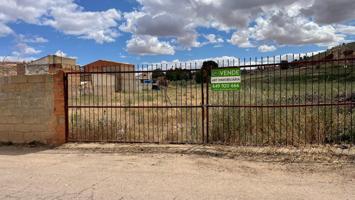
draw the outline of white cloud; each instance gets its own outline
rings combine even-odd
[[[203,37],[207,40],[207,44],[211,44],[222,43],[224,42],[223,38],[219,37],[214,34],[209,34],[207,35],[203,35]]]
[[[140,38],[145,41],[155,37],[154,48],[146,47],[147,52],[158,54],[165,52],[171,53],[177,50],[194,48],[209,44],[216,46],[228,40],[201,33],[200,28],[212,29],[232,35],[228,41],[232,44],[244,48],[258,46],[262,44],[293,45],[315,44],[329,46],[345,41],[349,35],[355,35],[352,26],[343,25],[355,19],[355,3],[351,0],[262,0],[178,0],[137,0],[140,5],[131,12],[123,13],[123,19],[120,10],[112,9],[100,11],[88,11],[77,4],[75,0],[62,0],[58,1],[48,0],[0,0],[0,37],[14,33],[9,24],[21,22],[52,27],[65,34],[96,41],[98,43],[106,43],[115,41],[120,35],[120,30],[132,34],[132,39],[127,42],[127,50],[132,49],[135,38]],[[156,49],[166,49],[161,51]],[[120,25],[121,21],[125,22]]]
[[[54,55],[62,57],[66,57],[67,55],[67,54],[60,50],[57,50]]]
[[[250,35],[248,34],[250,34],[247,30],[243,30],[234,33],[229,41],[232,44],[242,48],[247,48],[254,47],[254,45],[249,41]]]
[[[53,54],[60,57],[65,57],[73,59],[77,59],[77,57],[73,56],[67,56],[69,55],[61,50],[58,50]]]
[[[347,25],[340,25],[342,24],[338,25],[335,26],[336,32],[344,34],[353,35],[355,34],[355,26]]]
[[[277,48],[273,45],[268,46],[270,45],[262,45],[258,47],[258,50],[261,52],[271,52],[276,50]]]
[[[271,14],[256,19],[256,25],[249,29],[249,33],[254,40],[261,41],[273,41],[279,44],[286,45],[318,44],[324,46],[338,42],[344,41],[345,35],[337,34],[334,27],[330,25],[321,26],[317,24],[302,16],[293,17],[289,16],[289,14],[282,11],[276,11]]]
[[[41,50],[38,50],[30,46],[29,46],[25,43],[18,43],[16,46],[17,50],[12,53],[17,56],[24,55],[33,55],[41,53]]]
[[[355,4],[353,0],[315,0],[311,1],[314,2],[310,6],[303,9],[302,10],[303,14],[314,18],[315,22],[323,24],[328,24],[339,23],[345,21],[354,20],[355,18]]]
[[[232,44],[244,48],[255,47],[258,43],[267,42],[272,42],[282,45],[292,45],[315,44],[326,46],[338,43],[346,38],[346,34],[351,35],[355,35],[349,31],[340,34],[335,30],[333,22],[337,22],[354,19],[354,9],[348,9],[354,7],[352,0],[340,0],[338,5],[336,5],[338,1],[324,0],[267,0],[263,1],[255,0],[236,0],[232,1],[228,0],[183,0],[179,1],[171,0],[138,0],[141,7],[132,12],[123,14],[126,21],[121,27],[122,31],[128,32],[134,35],[147,35],[160,38],[174,38],[177,44],[187,49],[194,47],[201,47],[209,42],[198,42],[201,36],[208,41],[211,41],[204,35],[197,31],[199,27],[215,29],[219,31],[234,32],[229,41]],[[311,20],[323,18],[321,14],[331,19],[323,20]],[[313,12],[319,7],[323,12]],[[316,23],[319,21],[328,21],[332,23]],[[346,5],[350,6],[347,8],[341,8]],[[331,8],[331,6],[336,7],[338,9]]]
[[[20,62],[25,61],[30,61],[35,59],[34,55],[41,53],[41,50],[38,50],[21,41],[22,42],[16,43],[18,44],[14,47],[15,49],[12,53],[6,56],[0,56],[0,61],[16,61]]]
[[[20,21],[31,24],[51,26],[65,34],[77,36],[81,38],[95,40],[97,43],[112,42],[118,37],[118,22],[121,18],[120,12],[115,9],[110,9],[106,11],[92,12],[86,11],[75,3],[74,0],[63,0],[59,1],[47,0],[0,0],[0,31],[0,36],[5,35],[1,24],[7,24],[11,22],[15,22]],[[9,34],[9,28],[5,33]]]
[[[48,40],[42,37],[38,36],[26,36],[22,34],[19,34],[17,37],[17,39],[21,42],[28,43],[32,43],[36,44],[41,43],[47,43],[48,41]]]
[[[157,37],[147,36],[134,36],[128,41],[127,42],[127,52],[140,55],[173,55],[175,52],[174,48],[167,42],[165,42],[159,41]]]
[[[0,37],[3,37],[8,35],[14,32],[13,31],[10,27],[9,27],[4,24],[1,23],[1,20],[0,23]]]
[[[98,12],[84,12],[81,7],[72,5],[52,10],[51,15],[54,17],[43,22],[45,25],[49,25],[65,33],[65,34],[78,36],[85,39],[92,39],[101,44],[107,42],[113,42],[119,35],[117,27],[118,25],[117,20],[120,20],[120,15],[118,11],[114,9],[110,9],[106,11]]]

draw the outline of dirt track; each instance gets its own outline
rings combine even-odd
[[[250,161],[243,159],[231,159],[214,157],[202,155],[139,153],[104,153],[70,149],[59,149],[51,150],[39,148],[32,148],[0,147],[0,199],[323,199],[355,199],[355,167],[353,162],[340,163],[336,162],[302,162],[292,163],[268,161],[261,162],[256,160]]]

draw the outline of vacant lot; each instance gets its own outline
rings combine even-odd
[[[51,150],[39,148],[0,147],[0,199],[287,199],[355,199],[355,165],[351,162],[341,162],[334,157],[324,162],[317,161],[293,162],[260,161],[251,157],[247,160],[240,158],[231,159],[185,154],[102,153],[104,151],[93,151],[73,149],[61,149]]]

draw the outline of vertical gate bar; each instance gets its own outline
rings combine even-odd
[[[252,105],[252,59],[250,56],[249,61],[249,104]],[[253,139],[253,135],[252,137],[253,132],[252,130],[253,126],[252,113],[253,109],[254,108],[250,107],[249,112],[249,144],[251,144]]]
[[[225,108],[221,107],[223,108],[220,108],[222,112],[220,114],[222,119],[222,123],[220,124],[222,124],[223,140],[223,144],[226,144],[227,140],[226,138],[228,137],[228,128],[226,129],[225,118],[225,113],[224,115]],[[226,95],[224,94],[227,92],[223,91],[221,92],[222,98],[221,96],[222,101],[222,105],[225,105],[225,99]],[[224,65],[224,60],[222,60],[222,67],[226,67]],[[218,61],[218,63],[219,65],[221,61]]]
[[[150,119],[149,123],[150,123],[152,127],[151,126],[152,132],[152,136],[153,140],[151,141],[149,142],[153,142],[152,141],[155,142],[155,138],[154,123],[152,123],[150,122],[154,121],[154,112],[153,108],[150,108],[149,111],[149,113],[151,113]],[[151,94],[150,98],[151,100],[151,106],[153,106],[154,102],[154,97],[153,88],[150,88]],[[152,68],[149,70],[153,70],[154,69],[154,65],[152,63],[150,67]],[[153,80],[153,77],[152,78]]]
[[[234,136],[233,141],[233,143],[231,140],[231,144],[235,145],[236,143],[237,134],[236,129],[236,108],[233,108],[233,110],[232,115],[233,113],[232,122],[232,127],[233,127],[232,131]],[[232,99],[232,104],[233,106],[237,105],[235,103],[235,96],[236,92],[234,90],[232,96],[233,101]],[[234,58],[231,62],[233,63],[231,64],[233,67],[237,67],[235,65],[235,61]],[[228,65],[230,65],[229,61],[228,59]]]
[[[99,112],[101,117],[101,123],[99,127],[101,128],[101,142],[105,141],[104,140],[104,132],[105,134],[104,125],[104,108],[101,108]],[[99,101],[99,105],[100,107],[100,103],[102,107],[103,106],[104,96],[104,80],[105,74],[102,74],[101,77],[101,88],[100,86],[101,92],[101,103]],[[100,70],[103,72],[106,70],[102,69]],[[101,110],[101,114],[100,112]]]
[[[180,120],[180,126],[178,127],[179,129],[179,131],[178,135],[180,135],[180,141],[179,139],[178,143],[182,143],[183,139],[183,119],[182,115],[183,111],[183,108],[180,108],[179,116]],[[179,105],[182,106],[183,104],[183,99],[182,94],[183,88],[182,90],[183,86],[183,80],[178,81],[180,82],[180,101]],[[182,69],[182,63],[180,63],[179,66],[180,69]]]
[[[109,81],[110,85],[109,89],[110,103],[111,108],[110,109],[110,126],[111,124],[110,131],[110,140],[114,141],[113,138],[113,120],[112,116],[113,110],[112,106],[113,106],[112,98],[113,96],[112,97],[113,92],[112,91],[112,87],[116,85],[115,84],[112,80],[113,76],[114,78],[114,73],[110,75],[110,79]],[[115,67],[114,67],[110,70],[114,71]]]
[[[65,141],[68,142],[69,130],[69,122],[68,101],[68,74],[65,73],[63,78],[64,80],[64,96],[65,112]]]
[[[273,60],[274,76],[274,99],[273,104],[275,107],[276,103],[276,62],[275,58],[276,59],[274,55]],[[275,146],[276,143],[276,126],[277,128],[276,123],[276,108],[273,108],[274,120],[274,133],[273,142]]]
[[[170,128],[169,130],[169,110],[171,109],[167,108],[166,109],[166,118],[165,116],[166,122],[166,140],[169,141],[170,141],[169,134],[170,136],[169,132]],[[166,82],[167,80],[167,86],[165,90],[163,96],[164,94],[163,99],[164,105],[167,105],[168,97],[168,92],[170,83],[169,83],[167,79]],[[165,64],[165,70],[167,70],[168,66],[168,64]],[[163,66],[162,68],[164,68]]]
[[[120,74],[119,81],[121,82],[120,85],[120,106],[124,105],[123,103],[125,98],[125,94],[121,94],[124,93],[124,76],[125,76],[124,72],[121,67],[120,70]],[[123,136],[122,138],[125,143],[127,142],[127,128],[126,130],[127,125],[127,121],[125,119],[124,121],[122,119],[122,112],[124,112],[124,108],[120,108],[120,120],[121,122],[123,121],[121,131]],[[122,100],[122,95],[123,97],[123,101]],[[124,113],[123,114],[124,116]]]
[[[261,74],[261,80],[260,78],[261,84],[260,82],[261,86],[261,106],[265,105],[264,104],[264,97],[263,99],[264,93],[264,84],[263,86],[264,78],[264,72],[265,68],[263,64],[264,64],[264,59],[265,58],[261,57],[261,68],[260,66]],[[264,110],[262,106],[261,111],[261,131],[260,129],[261,135],[261,145],[264,145]]]
[[[331,104],[330,115],[331,119],[330,126],[330,139],[331,143],[335,144],[333,142],[333,107]],[[330,101],[332,105],[333,103],[333,81],[331,78],[330,92],[331,90],[330,95]],[[332,78],[333,74],[334,60],[333,62],[332,60],[331,65],[330,75]]]
[[[78,80],[77,81],[78,86],[76,87],[79,87],[79,106],[82,106],[82,98],[81,89],[82,91],[81,86],[81,74],[78,74],[76,75]],[[81,107],[79,111],[80,119],[80,125],[81,139],[83,139],[83,135],[85,135],[85,131],[84,130],[84,134],[82,134],[82,122],[83,124],[82,119],[83,119],[82,115],[82,111]]]
[[[280,64],[279,71],[279,89],[278,87],[279,91],[279,103],[277,104],[281,105],[282,103],[282,69]],[[282,143],[282,108],[280,107],[278,108],[279,112],[279,139],[278,137],[279,141],[278,140],[280,146],[280,143]],[[280,55],[279,55],[279,61],[281,64],[282,60],[282,56]]]
[[[298,94],[299,98],[298,101],[300,105],[301,103],[301,67],[299,67],[298,72]],[[299,110],[298,114],[299,114],[298,118],[299,122],[298,129],[298,145],[300,145],[301,139],[301,107],[299,107],[298,112]],[[298,55],[301,56],[301,54]],[[306,56],[307,58],[307,55]]]
[[[292,66],[292,104],[295,105],[295,66]],[[291,127],[292,131],[291,135],[292,133],[291,145],[294,145],[294,125],[295,123],[294,118],[294,114],[295,108],[292,108],[292,125]],[[292,58],[293,62],[295,60],[295,56],[293,53]],[[297,65],[295,65],[298,67],[301,67]],[[298,59],[300,59],[299,57]]]
[[[75,101],[73,101],[73,105],[74,104],[76,108],[75,109],[75,126],[76,140],[80,140],[80,130],[78,130],[78,107],[77,109],[78,103],[77,91],[76,84],[76,79],[75,79],[77,75],[73,75],[72,86],[74,89],[74,91],[73,96],[75,97]],[[73,83],[74,81],[74,85]]]
[[[192,85],[194,82],[193,77],[194,77],[192,73],[193,72],[192,69],[192,64],[190,61],[189,66],[189,67],[191,71],[190,89],[189,96],[190,94],[190,104],[192,107],[193,103],[193,97],[192,99],[193,93]],[[190,134],[188,142],[191,143],[192,141],[193,127],[192,129],[193,125],[193,110],[194,109],[190,108]]]
[[[204,92],[204,70],[203,68],[199,69],[201,70],[201,99],[202,103],[201,101],[202,115],[202,121],[201,119],[202,123],[201,125],[202,131],[202,138],[205,138],[205,109]],[[204,141],[204,139],[201,140]]]
[[[150,142],[150,132],[151,134],[150,127],[150,108],[146,108],[147,118],[146,117],[147,127],[148,127],[147,130],[147,141]],[[153,88],[149,87],[151,88],[148,87],[148,90],[146,92],[146,103],[148,107],[149,105],[149,98],[150,100],[149,96],[150,90]],[[149,64],[147,64],[146,69],[147,70],[149,70]],[[148,72],[147,72],[148,74],[150,73]]]
[[[87,138],[84,139],[87,140],[91,139],[92,135],[92,126],[93,120],[91,114],[91,110],[93,109],[89,108],[88,110],[89,114],[89,124],[88,129],[89,129],[88,131],[89,133]],[[93,75],[94,74],[90,74],[90,80],[91,86],[89,96],[88,103],[91,107],[92,103],[91,105],[91,101],[93,94],[94,90]],[[89,67],[88,70],[89,71],[91,71]]]
[[[343,66],[345,68],[345,72],[344,74],[345,78],[343,82],[344,84],[344,90],[343,88],[344,93],[344,97],[346,98],[348,97],[347,88],[347,82],[348,76],[347,78],[348,74],[347,72],[348,67],[345,65],[347,65],[347,61],[345,59]],[[348,117],[347,106],[342,106],[342,109],[344,109],[344,117],[345,121],[344,119],[343,130],[343,134],[347,134],[346,133]],[[350,137],[351,139],[351,136]]]
[[[270,78],[270,68],[269,66],[265,69],[267,70],[267,75],[268,79],[267,84],[268,88],[267,86],[267,99],[266,104],[269,105],[270,99],[270,81],[271,83]],[[267,143],[270,144],[270,108],[267,108],[267,120],[268,124],[267,131],[268,138]],[[270,64],[269,60],[269,56],[267,56],[267,63],[268,65]]]
[[[129,97],[130,93],[129,89],[127,87],[127,73],[126,69],[123,69],[123,88],[122,92],[123,94],[123,105],[125,106],[129,105],[130,101]],[[125,143],[129,143],[130,141],[131,133],[129,129],[130,129],[129,115],[127,118],[127,114],[129,110],[129,108],[124,108],[124,112],[125,128],[126,135],[125,139]],[[128,102],[127,100],[128,98]]]
[[[105,115],[104,118],[105,116],[106,130],[106,141],[109,141],[110,140],[109,135],[109,121],[108,117],[109,113],[109,109],[107,107],[106,109]],[[108,89],[108,79],[110,76],[110,74],[106,74],[105,79],[105,85],[106,83],[105,90],[105,94],[106,92],[105,97],[106,97],[105,100],[104,104],[106,105],[110,104],[107,102],[109,102],[108,100],[109,96]],[[113,66],[109,67],[109,71],[111,71],[112,67]]]
[[[155,111],[156,115],[157,123],[156,122],[157,130],[158,139],[157,143],[160,143],[160,135],[162,134],[162,130],[161,132],[159,127],[163,127],[159,125],[160,120],[161,122],[159,112],[161,110],[156,109]],[[159,105],[159,92],[160,94],[162,90],[161,85],[159,82],[159,79],[157,80],[158,82],[157,81],[159,89],[158,91],[157,89],[156,101],[156,105]],[[158,64],[156,64],[156,69],[158,69],[162,70],[161,67],[159,69]],[[161,76],[160,79],[162,79]]]
[[[70,100],[70,105],[75,105],[75,101],[73,99],[74,95],[73,88],[73,75],[72,77],[71,75],[69,84],[70,86],[70,94],[69,92]],[[75,129],[73,116],[74,112],[77,108],[73,108],[75,109],[72,109],[72,113],[70,114],[71,122],[71,130],[72,128],[71,133],[74,138],[75,136],[76,141],[78,139],[77,136],[77,134],[75,134],[76,130]]]
[[[199,128],[198,112],[199,109],[194,109],[195,113],[195,117],[196,133],[194,138],[194,142],[195,144],[197,140],[197,136],[199,135],[199,130],[198,126]],[[194,87],[196,99],[195,97],[195,105],[198,105],[199,104],[198,99],[198,84],[197,81]],[[196,73],[198,72],[197,68],[197,64],[196,62],[194,63],[195,67]]]
[[[258,89],[258,67],[256,67],[255,72],[254,78],[255,90],[254,88],[255,93],[254,94],[255,96],[254,101],[255,99],[254,105],[257,105],[258,103],[258,91],[257,93]],[[255,126],[255,144],[257,147],[258,143],[258,136],[257,138],[258,132],[258,109],[256,106],[255,111],[255,117],[256,121]],[[256,56],[254,61],[256,65],[258,64],[257,59],[257,58]]]
[[[138,77],[138,80],[136,80],[138,86],[137,91],[137,101],[138,101],[137,105],[139,106],[141,105],[140,100],[140,88],[141,82],[140,82],[141,80],[140,75],[141,77],[143,76],[138,73],[134,75],[136,76],[134,77]],[[141,128],[140,117],[141,117],[140,113],[140,109],[137,109],[138,117],[138,122],[137,120],[138,128],[138,139],[139,137],[138,141],[140,142],[142,141],[141,136]],[[137,68],[139,72],[139,65],[138,65],[134,68]]]
[[[128,89],[128,103],[129,105],[132,104],[132,99],[131,101],[132,94],[130,78],[130,74],[132,73],[126,73],[125,83],[126,81],[128,85],[127,91]],[[134,109],[130,108],[132,109],[128,109],[126,111],[128,114],[128,120],[129,138],[129,142],[132,142],[132,134],[131,127],[132,129],[131,123],[132,123],[130,119],[131,119],[131,114],[130,114],[132,111],[133,110],[133,114],[134,112]],[[134,118],[134,114],[133,115],[133,119]],[[134,135],[134,130],[133,133]],[[129,69],[128,71],[130,71]]]
[[[190,75],[191,71],[188,71],[187,64],[186,62],[184,63],[185,67],[185,73],[186,75],[184,76],[187,76],[185,82],[185,110],[184,108],[185,112],[185,125],[184,123],[185,131],[185,138],[184,143],[186,144],[188,140],[187,141],[188,129],[188,114],[187,116],[188,110],[188,100],[189,96],[191,98],[188,94],[188,87],[189,89],[188,81],[190,81]]]
[[[242,110],[239,106],[238,111],[238,133],[239,131],[238,136],[238,145],[241,145],[241,112]],[[241,104],[241,89],[242,91],[241,87],[242,88],[240,85],[240,91],[238,93],[238,106],[242,105]],[[240,70],[240,73],[242,73],[240,62],[240,58],[238,58],[238,66]],[[242,79],[240,84],[244,84],[242,82]]]
[[[306,76],[308,72],[309,63],[306,63],[305,71],[303,76],[304,76],[305,87],[304,98],[304,104],[307,105],[307,78]],[[304,107],[304,113],[305,111],[304,116],[304,145],[307,145],[307,107]],[[313,54],[312,52],[311,56],[311,60],[314,61]]]
[[[95,141],[97,140],[96,137],[98,131],[95,129],[97,129],[96,122],[97,118],[95,117],[97,117],[95,113],[96,112],[96,108],[93,108],[93,114],[92,112],[93,116],[93,140]],[[98,75],[97,73],[93,74],[95,75],[94,80],[97,80],[96,81],[96,84],[95,81],[94,81],[93,86],[94,84],[93,99],[93,104],[96,105],[97,105],[97,98],[95,98],[95,94],[97,97],[97,89],[98,85],[97,87],[98,80],[97,82]],[[97,68],[93,68],[95,69],[93,70],[97,72]]]
[[[244,108],[243,107],[243,112],[244,116],[243,114],[244,121],[243,126],[244,138],[244,143],[246,146],[248,138],[247,133],[247,128],[246,123],[247,125],[246,110],[248,109]],[[247,93],[246,95],[247,91],[247,78],[245,81],[243,94],[244,100],[244,105],[246,105]],[[244,64],[243,62],[244,70],[246,74],[245,76],[247,76],[248,70],[247,66],[245,62],[246,62],[245,57],[244,60]]]
[[[286,95],[285,104],[288,105],[288,73],[287,75],[289,67],[288,65],[285,70],[286,71],[285,74],[285,86],[286,90],[285,93],[286,91],[285,97]],[[286,142],[286,146],[288,145],[288,141],[289,137],[288,132],[288,109],[286,106],[285,110],[285,114],[286,122],[285,127],[286,139],[285,137]],[[286,61],[289,62],[288,53],[286,56]]]
[[[320,73],[322,69],[322,65],[320,65],[317,71],[317,95],[318,93],[317,102],[317,144],[320,145],[320,139],[321,141],[320,132],[320,105],[319,107],[320,101],[320,96],[322,95],[321,92],[320,87],[320,83],[322,79],[321,78],[321,73]],[[320,60],[320,56],[321,54],[322,53],[318,54],[318,60]]]
[[[146,121],[147,120],[145,116],[147,111],[147,109],[142,109],[143,111],[143,121],[144,137],[144,142],[147,142],[149,139],[149,128],[148,125],[146,130]],[[143,107],[145,104],[145,99],[146,93],[143,89],[142,94],[143,92]],[[149,72],[144,72],[147,73],[148,78],[149,76]],[[144,65],[142,65],[142,70],[144,69]],[[149,89],[149,86],[148,87]]]
[[[312,105],[310,110],[311,112],[311,129],[310,133],[312,134],[310,138],[310,142],[312,145],[314,141],[313,140],[314,137],[313,137],[315,133],[314,128],[314,109]],[[315,96],[314,91],[315,93],[314,88],[314,64],[312,64],[311,67],[311,90],[312,94],[311,99],[312,103],[311,103],[313,106],[314,102],[314,94]],[[316,59],[317,61],[317,58]]]
[[[116,77],[118,77],[117,68],[117,66],[114,67],[114,72],[115,72],[112,77],[113,80],[111,81],[115,84],[114,85],[111,90],[112,94],[115,97],[110,97],[112,98],[112,102],[116,107],[117,105],[116,90],[117,90],[119,85],[116,80]],[[114,135],[112,137],[115,143],[116,142],[118,141],[118,134],[119,123],[120,123],[117,119],[117,108],[113,108],[114,114],[113,113],[115,127],[114,125],[113,130],[115,132],[111,133]]]
[[[352,97],[353,93],[353,87],[354,79],[352,78],[350,78],[350,95],[351,99],[350,97],[352,104],[350,106],[350,126],[351,142],[351,146],[355,144],[355,133],[353,133],[353,109],[355,105],[354,103],[354,99],[353,98],[355,97]],[[349,77],[353,77],[353,75],[354,61],[352,60],[348,61],[350,62],[350,70],[351,70],[350,72],[351,76]]]
[[[324,103],[327,103],[327,70],[328,64],[326,61],[324,68]],[[323,133],[325,137],[324,139],[325,139],[326,139],[328,133],[327,132],[327,124],[325,124],[327,117],[327,110],[328,110],[327,108],[323,108],[324,112],[324,133]],[[323,139],[322,145],[324,142],[324,141]]]
[[[209,81],[210,81],[209,77],[211,72],[209,71],[211,70],[210,68],[207,72],[206,90],[206,134],[205,143],[209,143]]]
[[[341,121],[340,123],[339,117],[340,119],[340,109],[338,104],[336,108],[337,110],[337,132],[336,130],[337,134],[336,135],[337,143],[341,143],[342,142],[338,140],[341,140],[339,136],[338,136],[340,132],[340,126],[339,128]],[[339,60],[337,62],[337,98],[341,97],[340,96],[340,92],[339,94],[340,90],[340,64],[341,64]],[[340,58],[340,50],[338,50],[338,58]],[[337,103],[339,100],[338,98]]]

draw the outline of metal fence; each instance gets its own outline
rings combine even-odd
[[[209,77],[212,62],[200,63],[168,63],[136,66],[136,71],[124,71],[109,65],[111,71],[73,72],[66,73],[67,113],[67,141],[82,142],[162,143],[179,143],[250,145],[290,145],[355,143],[354,115],[355,103],[355,77],[353,57],[336,57],[323,54],[315,55],[291,55],[253,59],[217,61],[218,67],[240,68],[242,73],[241,87],[239,91],[212,92]]]

